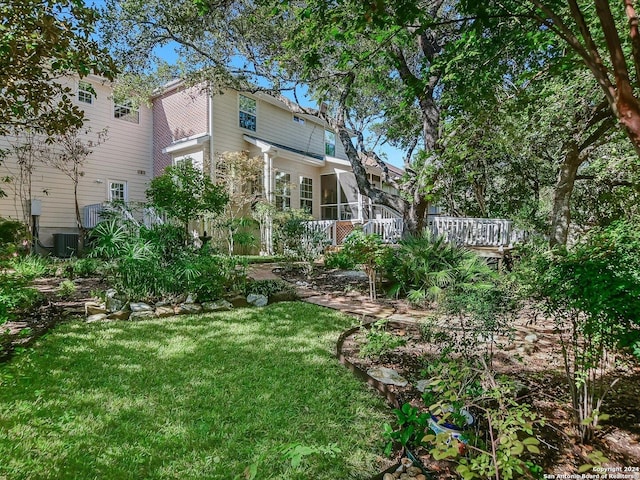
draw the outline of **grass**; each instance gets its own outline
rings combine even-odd
[[[243,309],[224,313],[140,322],[120,322],[96,324],[72,323],[61,326],[41,340],[38,345],[0,368],[0,479],[224,479],[245,478],[243,473],[250,464],[258,467],[256,479],[334,479],[367,478],[376,472],[375,459],[381,448],[381,425],[390,418],[382,400],[356,380],[332,355],[338,333],[351,325],[352,320],[336,312],[301,303],[280,303],[261,309]],[[314,447],[336,444],[343,452],[337,456],[315,455],[307,457],[300,468],[292,467],[279,450],[295,442]]]

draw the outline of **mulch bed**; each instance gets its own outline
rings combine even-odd
[[[522,385],[521,400],[530,404],[547,423],[536,431],[542,453],[531,459],[541,466],[546,474],[575,474],[580,466],[589,462],[587,455],[595,449],[601,451],[610,460],[604,467],[611,468],[639,467],[640,461],[640,366],[635,362],[622,362],[611,375],[620,379],[605,399],[602,411],[610,415],[592,445],[580,445],[572,425],[571,404],[563,372],[560,348],[555,337],[552,323],[536,316],[532,310],[524,310],[516,320],[516,339],[512,344],[495,354],[494,369],[515,379]],[[406,344],[376,359],[362,358],[359,354],[363,334],[357,332],[345,339],[342,353],[347,360],[364,371],[377,366],[392,368],[410,381],[407,387],[388,386],[389,390],[394,393],[400,403],[410,403],[416,406],[423,406],[421,394],[415,387],[415,382],[421,378],[426,363],[440,351],[439,346],[424,341],[417,325],[389,326],[389,331],[406,339]],[[303,277],[291,271],[283,273],[283,277],[292,282],[303,281],[316,290],[336,295],[368,292],[366,279],[320,268],[318,273],[310,277]],[[453,463],[437,462],[424,452],[418,457],[439,479],[460,478],[452,472]],[[538,341],[526,349],[522,346],[524,336],[533,332],[538,336]],[[640,479],[640,473],[627,473],[625,478]],[[389,300],[383,299],[384,304],[390,304]]]
[[[77,318],[84,315],[84,303],[92,299],[91,292],[103,290],[107,288],[102,278],[82,278],[74,280],[77,290],[67,298],[61,298],[58,294],[58,286],[64,279],[57,277],[45,277],[34,280],[33,285],[44,297],[41,303],[35,309],[18,313],[15,319],[0,325],[0,362],[8,360],[18,349],[28,347],[39,337],[55,326],[72,318]]]

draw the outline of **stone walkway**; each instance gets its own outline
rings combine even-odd
[[[396,320],[401,321],[416,321],[425,318],[425,311],[405,309],[398,311],[394,306],[369,301],[367,296],[351,292],[347,294],[332,294],[324,292],[305,286],[295,285],[298,296],[302,301],[336,310],[355,317]],[[282,279],[279,275],[273,273],[274,264],[256,264],[249,267],[248,275],[255,280],[269,280]]]

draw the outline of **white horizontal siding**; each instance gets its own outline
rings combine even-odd
[[[96,92],[92,105],[78,102],[79,106],[84,109],[87,121],[84,125],[92,130],[85,138],[95,141],[99,132],[107,127],[107,136],[104,143],[95,147],[82,169],[83,173],[78,186],[78,199],[81,210],[84,205],[105,202],[108,198],[108,180],[127,181],[129,201],[144,201],[144,194],[152,174],[152,124],[151,111],[144,106],[140,107],[138,124],[113,117],[113,103],[111,87],[94,78],[86,81],[91,82]],[[66,229],[75,227],[75,207],[73,191],[73,182],[61,172],[50,166],[36,164],[32,176],[32,198],[42,200],[41,230],[53,231],[57,228]],[[0,216],[21,218],[21,212],[17,212],[13,205],[15,194],[14,185],[5,184],[1,187],[9,194],[9,198],[0,199]],[[10,155],[5,160],[5,165],[0,166],[0,176],[4,177],[9,172],[17,173],[18,169],[15,156]],[[0,148],[6,148],[9,139],[0,139]],[[75,92],[76,80],[69,81]]]

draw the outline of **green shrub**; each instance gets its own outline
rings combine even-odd
[[[388,245],[384,244],[381,237],[376,234],[366,234],[361,230],[357,229],[350,233],[345,240],[343,246],[343,252],[345,256],[351,257],[354,263],[361,266],[367,275],[369,284],[369,297],[374,300],[377,296],[377,285],[378,273],[386,262],[389,250]]]
[[[425,446],[435,460],[449,459],[457,463],[456,471],[464,479],[490,479],[499,478],[507,480],[532,477],[531,472],[540,469],[531,462],[531,455],[539,454],[539,441],[534,435],[534,426],[543,423],[527,404],[519,404],[515,398],[515,385],[509,378],[496,376],[481,359],[467,360],[430,360],[428,371],[424,373],[429,381],[423,396],[424,405],[421,409],[406,403],[394,411],[398,420],[396,430],[386,424],[384,436],[388,440],[387,451],[391,450],[393,442],[398,442],[405,446]],[[438,420],[438,424],[451,423],[464,428],[459,440],[445,431],[440,432],[431,415]],[[474,430],[469,428],[469,413],[473,417]]]
[[[4,323],[12,318],[17,311],[26,310],[34,306],[42,297],[38,291],[28,286],[27,280],[14,275],[0,274],[0,324]]]
[[[325,257],[325,266],[328,268],[334,268],[342,270],[354,270],[357,266],[356,262],[354,261],[353,257],[343,250],[341,250],[336,252],[327,254]]]
[[[88,257],[89,258],[85,258],[77,259],[72,265],[73,275],[80,277],[87,277],[94,276],[98,273],[101,266],[101,262],[97,259]]]
[[[64,280],[59,284],[57,293],[59,297],[67,299],[71,297],[77,291],[77,287],[75,283],[71,280]]]
[[[295,290],[290,283],[279,279],[275,279],[271,280],[254,280],[246,283],[245,291],[245,295],[254,294],[264,295],[269,297],[277,293],[285,292],[295,294]]]
[[[45,276],[48,274],[51,263],[47,258],[37,255],[27,255],[20,257],[15,257],[10,263],[11,268],[13,268],[18,275],[29,280],[39,277]]]
[[[0,259],[12,257],[25,248],[25,241],[30,238],[28,226],[21,222],[15,220],[0,218]]]
[[[360,343],[359,355],[363,358],[372,358],[376,359],[383,355],[388,353],[396,348],[406,344],[406,340],[399,336],[386,331],[388,320],[378,320],[368,329],[362,329],[362,334],[359,339]]]
[[[386,273],[388,277],[394,284],[389,293],[406,295],[410,301],[419,304],[439,299],[446,288],[458,284],[482,281],[491,276],[491,271],[484,261],[470,251],[447,242],[441,237],[434,237],[426,230],[423,235],[411,237],[401,240],[398,246],[386,260]]]
[[[538,300],[543,311],[555,320],[557,337],[561,346],[575,417],[576,427],[583,441],[591,441],[604,415],[600,410],[603,398],[611,381],[609,365],[607,351],[626,348],[640,359],[640,232],[635,224],[618,222],[604,228],[595,228],[571,249],[540,253],[523,259],[516,267],[516,274],[527,287],[527,291]]]

